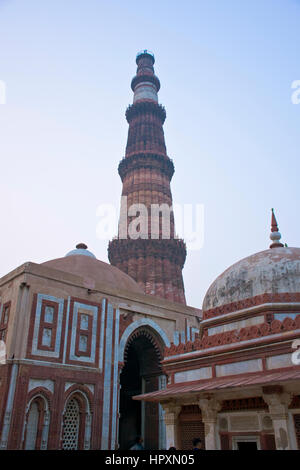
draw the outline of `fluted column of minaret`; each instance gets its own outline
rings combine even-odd
[[[185,261],[186,253],[184,241],[175,238],[174,219],[173,210],[170,214],[169,231],[169,237],[165,238],[161,220],[158,234],[153,235],[152,226],[152,215],[153,205],[172,207],[172,196],[170,186],[170,182],[174,172],[173,162],[167,157],[163,128],[163,124],[166,117],[165,109],[158,102],[157,93],[160,87],[159,79],[154,75],[154,56],[146,51],[137,55],[137,73],[131,84],[134,94],[133,105],[129,106],[126,112],[126,118],[129,124],[128,137],[125,156],[119,166],[119,172],[123,185],[122,195],[127,197],[127,209],[135,204],[142,204],[147,210],[147,237],[143,236],[137,239],[132,239],[127,231],[125,237],[120,237],[120,228],[118,238],[111,241],[108,249],[109,259],[111,263],[131,276],[139,283],[146,293],[163,297],[173,301],[185,303],[184,288],[182,276],[182,269]],[[120,226],[128,228],[135,218],[127,213],[125,222],[121,216]]]

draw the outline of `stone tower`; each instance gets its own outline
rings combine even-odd
[[[123,184],[121,208],[118,237],[109,242],[108,255],[110,263],[129,275],[144,289],[145,293],[162,297],[175,302],[185,303],[185,298],[182,271],[186,256],[186,249],[184,241],[175,237],[174,220],[170,182],[174,173],[174,166],[172,160],[167,156],[163,128],[166,115],[165,109],[158,102],[158,92],[160,88],[160,81],[154,73],[153,67],[155,60],[153,54],[146,50],[139,53],[136,58],[137,72],[131,83],[131,87],[134,93],[133,102],[126,110],[126,118],[129,124],[128,137],[125,156],[120,162],[118,170]]]

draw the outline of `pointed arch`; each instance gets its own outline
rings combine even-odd
[[[32,390],[28,396],[28,399],[26,407],[24,424],[23,439],[23,448],[27,450],[32,450],[37,449],[42,450],[47,448],[49,429],[50,417],[51,397],[48,391],[44,387],[39,387]]]
[[[163,374],[161,363],[164,355],[164,347],[168,346],[170,342],[164,330],[154,321],[148,318],[142,318],[131,323],[123,333],[119,345],[120,387],[119,408],[120,416],[118,437],[120,449],[127,449],[132,445],[134,438],[138,435],[142,436],[144,443],[146,449],[150,449],[163,447],[164,437],[163,438],[164,430],[161,424],[161,411],[158,405],[142,403],[132,400],[132,396],[141,393],[150,392],[156,390],[161,386]]]
[[[158,335],[162,342],[165,347],[170,347],[170,342],[166,334],[162,328],[158,324],[152,320],[147,318],[142,318],[134,322],[129,325],[124,332],[121,338],[119,348],[119,362],[124,362],[125,353],[128,340],[135,330],[139,329],[141,327],[148,327],[153,330]]]

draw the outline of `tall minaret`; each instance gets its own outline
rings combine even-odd
[[[119,226],[119,235],[109,243],[108,254],[110,263],[134,278],[147,294],[155,295],[176,302],[185,303],[185,298],[182,271],[186,256],[186,248],[183,240],[174,238],[174,216],[172,208],[172,196],[170,188],[170,184],[174,171],[173,161],[167,156],[163,128],[166,115],[165,109],[159,104],[157,94],[160,88],[160,82],[154,73],[153,65],[155,61],[153,54],[145,49],[136,56],[137,72],[131,83],[131,87],[134,93],[133,104],[128,107],[126,113],[126,118],[129,124],[128,137],[125,156],[121,161],[118,169],[123,185],[120,221]],[[166,211],[158,214],[158,206]],[[139,236],[135,235],[137,230],[141,230]]]

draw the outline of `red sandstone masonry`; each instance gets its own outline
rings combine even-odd
[[[170,240],[163,240],[161,227],[159,227],[159,240],[151,239],[151,204],[165,204],[172,207],[172,197],[170,184],[174,171],[173,161],[167,156],[163,129],[163,125],[166,115],[164,108],[151,99],[140,99],[127,109],[126,116],[129,126],[125,158],[119,163],[119,172],[123,185],[122,195],[127,197],[127,203],[128,207],[135,203],[144,204],[148,210],[148,239],[131,240],[128,233],[126,240],[114,239],[109,243],[108,254],[110,263],[131,276],[143,288],[145,293],[158,296],[173,301],[185,304],[185,298],[182,271],[186,256],[186,248],[183,241],[174,239],[174,215],[172,211],[170,219]],[[142,56],[138,61],[138,68],[137,73],[132,82],[132,88],[146,76],[159,89],[159,81],[154,74],[152,59]],[[128,218],[128,225],[132,218]]]
[[[202,338],[197,337],[194,342],[188,342],[185,344],[182,343],[176,346],[172,343],[170,347],[165,349],[165,357],[196,351],[198,351],[213,347],[227,345],[232,345],[239,342],[263,337],[267,337],[271,335],[286,332],[292,332],[300,329],[300,314],[294,321],[290,318],[285,318],[282,322],[279,320],[273,320],[271,324],[266,322],[259,325],[254,325],[236,330],[230,331],[209,336],[204,331]]]
[[[267,303],[273,303],[288,302],[286,303],[295,302],[300,302],[300,293],[273,293],[275,294],[268,293],[264,293],[266,294],[259,295],[243,300],[235,302],[218,307],[203,311],[203,320],[209,319],[218,316],[259,305]]]

